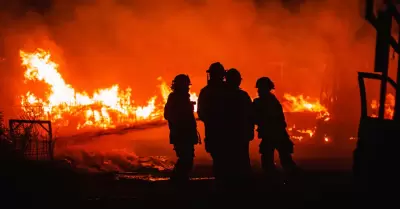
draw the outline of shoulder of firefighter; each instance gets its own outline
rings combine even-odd
[[[260,109],[262,106],[260,100],[260,98],[255,98],[252,103],[253,107],[253,111],[256,113],[254,114],[259,113],[260,113],[261,110]]]
[[[251,104],[251,101],[252,103],[251,98],[247,92],[241,89],[240,90],[241,94],[243,98],[246,102],[250,102]]]
[[[164,107],[164,117],[167,121],[170,120],[172,112],[171,112],[172,110],[173,105],[174,107],[174,101],[173,96],[174,98],[174,94],[173,92],[168,95],[167,101]]]
[[[194,115],[194,105],[192,101],[190,101],[190,95],[179,95],[175,93],[171,93],[168,97],[167,102],[164,109],[164,117],[167,121],[172,122],[188,121],[195,120]]]
[[[239,98],[241,103],[241,107],[240,107],[246,116],[247,117],[252,115],[253,113],[252,101],[251,98],[247,92],[243,90],[239,90],[239,94],[240,98]]]
[[[171,93],[168,98],[167,103],[165,107],[164,114],[165,119],[168,121],[168,125],[170,130],[170,144],[180,144],[184,143],[197,144],[200,140],[198,131],[197,130],[197,124],[194,115],[194,109],[193,104],[190,100],[189,95],[187,97],[184,95],[179,95]]]
[[[227,128],[228,126],[227,134],[233,137],[239,137],[243,139],[250,140],[254,139],[254,125],[253,112],[252,101],[250,97],[246,91],[239,89],[234,89],[230,88],[227,96],[227,100],[225,109],[221,111],[225,111],[226,123]]]
[[[207,105],[205,103],[207,93],[206,87],[207,89],[207,86],[201,89],[198,97],[197,106],[197,110],[198,118],[202,121],[204,122],[206,118],[205,111],[206,113]]]
[[[285,118],[282,107],[279,101],[274,97],[269,98],[256,98],[253,103],[254,117],[255,124],[257,125],[257,130],[259,134],[259,139],[263,135],[267,134],[272,134],[276,133],[281,132],[286,129],[286,123]]]
[[[278,118],[282,126],[286,128],[287,126],[285,117],[282,104],[280,102],[275,95],[271,95],[273,96],[273,99],[275,103],[274,107],[276,108],[275,110],[277,114],[277,120]]]
[[[208,121],[209,121],[209,118],[214,114],[210,111],[214,110],[219,109],[221,105],[218,104],[223,100],[224,92],[225,88],[216,87],[212,87],[208,85],[205,87],[200,91],[197,103],[197,112],[199,119],[203,121],[203,122]]]
[[[252,113],[254,125],[260,126],[261,116],[261,111],[260,98],[256,98],[253,100],[252,107]]]
[[[246,91],[241,90],[243,96],[244,108],[246,110],[245,115],[246,125],[245,127],[247,131],[246,132],[246,138],[251,141],[252,140],[254,139],[254,135],[255,119],[255,113],[252,105],[252,101],[250,96],[249,95]]]

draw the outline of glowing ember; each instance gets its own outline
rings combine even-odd
[[[315,131],[307,129],[308,130],[297,130],[297,132],[301,133],[305,133],[309,135],[311,137],[314,135]]]
[[[295,96],[288,94],[284,94],[284,99],[287,101],[283,103],[283,105],[284,111],[289,112],[313,112],[326,113],[327,109],[322,105],[321,105],[319,100],[315,100],[313,101],[308,97],[304,98],[303,94],[299,96]]]
[[[302,141],[304,138],[304,136],[310,137],[310,138],[314,136],[316,129],[317,128],[309,129],[296,129],[296,125],[292,125],[294,126],[288,128],[287,130],[288,130],[290,134],[292,139],[297,139],[295,140]]]
[[[325,135],[324,140],[325,142],[329,142],[331,140],[326,136]]]
[[[59,122],[65,125],[69,125],[69,120],[73,118],[77,122],[77,130],[85,127],[108,128],[112,128],[120,124],[129,124],[143,121],[158,120],[162,120],[162,110],[168,96],[170,90],[166,83],[162,82],[160,86],[161,95],[163,100],[160,104],[156,104],[157,96],[151,97],[146,106],[139,106],[133,105],[130,88],[126,88],[125,90],[121,90],[117,84],[109,88],[99,89],[91,95],[85,92],[78,92],[70,85],[65,82],[58,70],[58,65],[51,60],[51,54],[47,51],[38,48],[37,52],[29,53],[20,50],[20,56],[22,60],[22,64],[26,69],[24,76],[26,80],[37,81],[41,81],[45,83],[50,87],[45,98],[39,98],[29,91],[25,95],[21,96],[21,104],[23,109],[26,114],[37,119],[45,119],[54,122]],[[191,99],[197,101],[196,94],[191,93]],[[32,111],[32,107],[38,107]]]

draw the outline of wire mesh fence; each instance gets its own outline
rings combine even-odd
[[[54,144],[52,136],[52,129],[50,121],[36,120],[9,120],[10,138],[13,144],[14,149],[18,152],[23,155],[24,158],[31,160],[53,160],[53,150]]]

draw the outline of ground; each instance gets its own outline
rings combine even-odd
[[[325,207],[332,208],[350,204],[354,202],[351,172],[347,170],[324,170],[318,168],[318,164],[325,164],[314,160],[310,161],[299,162],[305,169],[304,173],[296,179],[280,183],[276,181],[272,184],[267,182],[258,170],[255,169],[254,182],[248,189],[229,190],[233,193],[219,193],[214,184],[214,180],[193,180],[183,188],[174,187],[167,181],[145,181],[131,178],[134,174],[125,175],[107,174],[83,174],[69,173],[65,171],[57,172],[47,172],[45,167],[41,172],[25,172],[25,177],[17,183],[17,187],[10,185],[18,191],[4,200],[14,206],[8,208],[77,208],[197,208],[209,208],[215,205],[223,206],[245,204],[247,208],[259,208],[263,207],[282,208]],[[209,176],[211,168],[207,166],[196,165],[195,176]]]
[[[162,172],[146,172],[134,173],[116,169],[108,172],[94,173],[78,173],[59,163],[43,164],[39,163],[29,164],[18,162],[8,162],[3,173],[2,190],[2,199],[3,203],[11,206],[3,208],[121,208],[211,208],[215,206],[227,207],[245,204],[247,208],[271,207],[276,208],[327,208],[340,207],[354,201],[351,170],[352,158],[352,152],[355,147],[355,142],[349,142],[341,145],[311,144],[297,144],[295,148],[295,159],[305,172],[298,178],[283,182],[277,181],[270,183],[266,181],[259,169],[257,146],[260,141],[254,140],[251,145],[253,165],[255,172],[253,182],[249,188],[232,190],[228,193],[216,190],[213,179],[195,180],[188,183],[185,188],[176,188],[167,181],[144,181],[142,176],[164,177],[169,174]],[[56,150],[59,157],[61,152],[68,153],[71,157],[83,152],[92,153],[89,158],[80,156],[76,158],[84,166],[98,167],[100,161],[93,161],[93,158],[110,159],[115,164],[114,168],[121,168],[122,158],[127,158],[126,153],[133,153],[140,156],[150,156],[159,155],[174,159],[174,154],[166,138],[167,134],[165,127],[155,129],[139,131],[121,135],[114,135],[75,140],[68,139],[68,146],[60,142]],[[196,166],[193,172],[194,177],[211,177],[211,162],[202,145],[196,149]]]
[[[168,126],[164,126],[127,132],[118,132],[108,135],[104,134],[100,135],[90,136],[84,134],[80,136],[57,139],[55,153],[58,158],[70,158],[82,167],[87,168],[101,167],[102,171],[132,171],[132,165],[138,162],[131,159],[137,156],[161,156],[175,161],[175,154],[169,142],[168,137],[169,133]],[[331,169],[350,169],[352,161],[352,153],[355,148],[355,140],[346,139],[346,143],[335,145],[332,141],[324,144],[322,138],[319,144],[315,144],[295,141],[295,149],[294,158],[301,161],[313,159],[319,159],[318,168]],[[211,164],[211,160],[209,156],[205,151],[204,144],[195,146],[196,153],[195,163],[201,165]],[[259,158],[258,147],[260,140],[256,138],[250,143],[250,153],[253,164],[257,167],[259,163]],[[204,133],[204,131],[202,123],[198,123],[200,134]],[[107,159],[107,164],[101,163]]]
[[[352,200],[352,192],[351,173],[343,171],[306,171],[302,177],[296,181],[279,184],[270,184],[265,182],[260,174],[256,175],[254,179],[254,183],[250,188],[237,191],[233,193],[220,193],[215,189],[214,180],[205,180],[193,181],[180,193],[179,189],[173,187],[167,182],[154,182],[147,185],[139,185],[133,181],[129,180],[121,181],[111,186],[113,188],[108,190],[106,194],[101,195],[86,202],[89,205],[104,205],[109,204],[110,208],[118,206],[125,207],[127,202],[138,207],[146,208],[151,207],[159,208],[163,207],[172,208],[207,208],[211,207],[215,204],[220,205],[233,205],[242,204],[249,208],[256,207],[256,208],[272,206],[274,208],[302,208],[303,206],[312,207],[337,207],[343,204],[349,204]]]

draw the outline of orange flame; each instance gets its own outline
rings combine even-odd
[[[286,101],[283,106],[285,111],[288,112],[327,112],[327,109],[322,105],[321,105],[319,100],[317,98],[315,101],[311,101],[310,97],[303,98],[305,97],[303,95],[295,96],[285,93],[284,98]]]
[[[392,119],[394,114],[395,98],[395,96],[394,95],[389,93],[389,94],[386,95],[384,117],[386,119]],[[371,116],[372,117],[378,117],[379,105],[379,103],[376,99],[372,100],[370,105],[373,112]]]
[[[286,93],[284,96],[285,101],[282,102],[282,107],[283,105],[284,112],[313,112],[318,113],[316,119],[324,120],[322,121],[327,123],[330,119],[330,115],[326,107],[323,106],[318,99],[312,99],[309,97],[304,97],[303,95],[295,96]],[[311,138],[315,135],[316,127],[304,129],[297,129],[295,124],[288,128],[291,138],[301,142],[305,138]]]
[[[157,96],[150,97],[146,106],[139,106],[133,105],[134,101],[132,99],[130,87],[122,91],[117,84],[109,88],[99,89],[91,96],[85,92],[77,92],[71,85],[66,83],[58,71],[58,65],[52,61],[50,52],[40,49],[35,52],[29,53],[20,50],[20,56],[22,60],[22,64],[26,69],[24,76],[26,80],[39,81],[46,83],[49,87],[49,91],[45,98],[39,98],[31,92],[27,92],[24,96],[21,96],[21,102],[22,108],[25,112],[38,119],[44,119],[56,122],[61,120],[66,121],[70,118],[78,118],[77,130],[85,127],[108,128],[112,128],[120,124],[129,124],[143,121],[162,120],[162,109],[171,91],[165,82],[158,78],[163,83],[159,86],[163,100],[160,104],[156,104]],[[38,106],[40,111],[29,112],[29,107]],[[191,99],[197,102],[197,95],[191,92]],[[66,125],[70,125],[68,121]]]
[[[91,95],[85,92],[77,92],[70,84],[66,83],[62,76],[58,71],[59,66],[51,58],[50,52],[42,49],[37,49],[34,53],[29,53],[21,50],[20,55],[22,62],[22,66],[26,68],[24,76],[26,81],[40,81],[45,83],[50,87],[45,98],[39,98],[33,93],[28,91],[25,95],[21,96],[21,103],[23,111],[36,119],[50,120],[54,123],[68,126],[72,124],[72,121],[76,121],[76,128],[81,129],[87,127],[102,128],[104,129],[113,128],[119,125],[128,125],[133,123],[146,122],[157,120],[163,120],[163,108],[171,91],[166,82],[160,77],[157,79],[162,83],[159,85],[161,102],[157,102],[158,97],[154,96],[150,98],[145,106],[134,105],[131,93],[131,87],[122,91],[118,85],[114,85],[109,88],[98,89]],[[284,96],[286,100],[283,104],[285,112],[317,112],[327,120],[329,115],[328,111],[317,100],[312,103],[308,97],[305,98],[301,95],[296,97],[286,93]],[[197,113],[197,94],[190,92],[190,100],[196,102],[194,108]],[[313,131],[309,130],[298,131],[313,135]],[[30,111],[30,107],[38,107],[34,111]]]
[[[303,95],[295,96],[285,93],[284,96],[285,101],[283,102],[283,106],[284,112],[314,112],[318,113],[318,115],[317,119],[324,119],[325,122],[330,120],[330,115],[326,107],[322,105],[318,99],[312,99],[309,97],[304,97]]]

